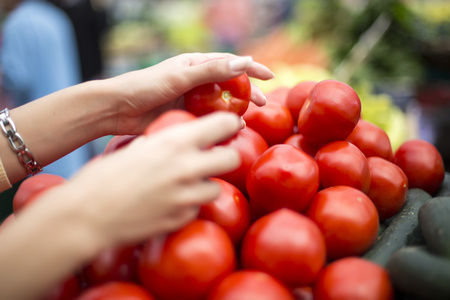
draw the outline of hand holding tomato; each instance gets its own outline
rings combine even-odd
[[[249,104],[251,93],[251,86],[249,78],[245,73],[228,81],[209,83],[193,88],[184,95],[184,103],[187,111],[197,116],[201,116],[219,110],[233,112],[241,116],[245,113]]]
[[[148,123],[164,112],[176,108],[182,108],[184,105],[182,96],[194,88],[206,84],[229,81],[242,75],[262,80],[269,80],[275,75],[265,66],[254,61],[250,58],[227,53],[189,53],[179,55],[168,59],[148,68],[120,75],[108,81],[108,88],[112,86],[120,92],[115,98],[107,102],[107,107],[113,107],[112,116],[105,123],[103,135],[130,135],[142,133]],[[263,93],[257,86],[253,85],[244,91],[251,101],[258,105],[263,105],[266,101]]]

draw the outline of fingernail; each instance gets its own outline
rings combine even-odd
[[[246,124],[245,120],[241,117],[240,121],[241,119],[241,129],[245,129],[246,125]]]
[[[235,72],[241,72],[247,70],[250,65],[252,61],[252,57],[250,56],[245,56],[243,57],[239,57],[229,62],[230,69]]]

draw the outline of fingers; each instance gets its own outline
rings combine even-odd
[[[265,105],[267,101],[266,97],[259,87],[254,84],[251,84],[251,94],[250,101],[251,101],[258,106],[263,106]]]
[[[171,189],[170,193],[170,197],[177,200],[178,203],[182,204],[183,207],[186,207],[194,205],[201,205],[205,203],[209,202],[217,198],[220,194],[221,190],[220,185],[215,182],[208,180],[197,180],[199,181],[181,183]]]
[[[179,164],[179,168],[174,176],[178,177],[182,181],[187,181],[198,178],[206,178],[218,176],[238,168],[241,162],[240,157],[237,151],[228,147],[217,146],[210,149],[196,152],[197,153],[191,155],[190,158],[185,160]],[[181,173],[180,170],[184,170]]]
[[[248,76],[263,80],[268,80],[274,77],[273,72],[268,68],[260,63],[254,62],[250,56],[238,56],[227,54],[222,54],[222,56],[210,54],[212,55],[203,55],[203,61],[199,63],[199,59],[196,55],[192,56],[192,64],[188,70],[192,86],[197,86],[205,83],[225,81],[236,77],[242,74],[247,73]]]
[[[186,123],[176,127],[176,132],[172,133],[180,143],[193,143],[198,147],[203,148],[207,148],[220,142],[236,134],[242,127],[242,121],[236,114],[220,111],[203,116],[192,122]],[[170,131],[171,127],[167,130]]]

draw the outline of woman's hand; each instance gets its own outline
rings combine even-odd
[[[137,138],[127,146],[92,162],[70,181],[69,188],[77,191],[82,195],[76,204],[82,207],[90,207],[84,211],[89,213],[88,219],[93,229],[98,231],[98,238],[106,238],[106,244],[114,244],[125,242],[135,242],[140,239],[150,236],[175,230],[196,217],[200,205],[216,198],[221,189],[207,178],[230,171],[239,166],[240,162],[239,156],[234,150],[213,145],[235,134],[242,126],[237,116],[230,113],[220,112],[180,125],[171,127],[147,137],[143,136]]]
[[[164,234],[178,229],[195,218],[201,205],[216,198],[220,193],[220,187],[207,178],[230,171],[240,164],[239,155],[232,149],[214,145],[236,133],[242,126],[239,116],[231,113],[219,112],[186,123],[173,126],[148,136],[140,136],[125,147],[92,161],[66,183],[54,187],[42,193],[25,209],[20,212],[12,223],[0,231],[0,299],[32,299],[43,293],[106,248],[115,245],[140,243],[147,238]],[[25,281],[27,289],[22,288]]]
[[[251,77],[263,80],[273,79],[273,73],[265,66],[253,61],[250,57],[242,57],[227,53],[192,53],[175,56],[151,67],[128,73],[110,79],[110,83],[121,92],[115,101],[116,117],[111,134],[136,134],[141,133],[150,121],[163,112],[170,109],[183,107],[182,97],[184,93],[197,86],[207,83],[225,81],[236,77],[244,73]],[[251,101],[260,106],[265,105],[266,98],[257,86],[252,85]]]

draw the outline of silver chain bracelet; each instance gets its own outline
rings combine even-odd
[[[28,174],[34,175],[42,171],[41,165],[39,165],[30,151],[26,146],[20,134],[16,132],[16,127],[9,114],[9,110],[6,108],[0,112],[0,126],[2,130],[5,137],[8,138],[11,147],[13,151],[17,154],[18,158],[21,163],[26,169]]]

